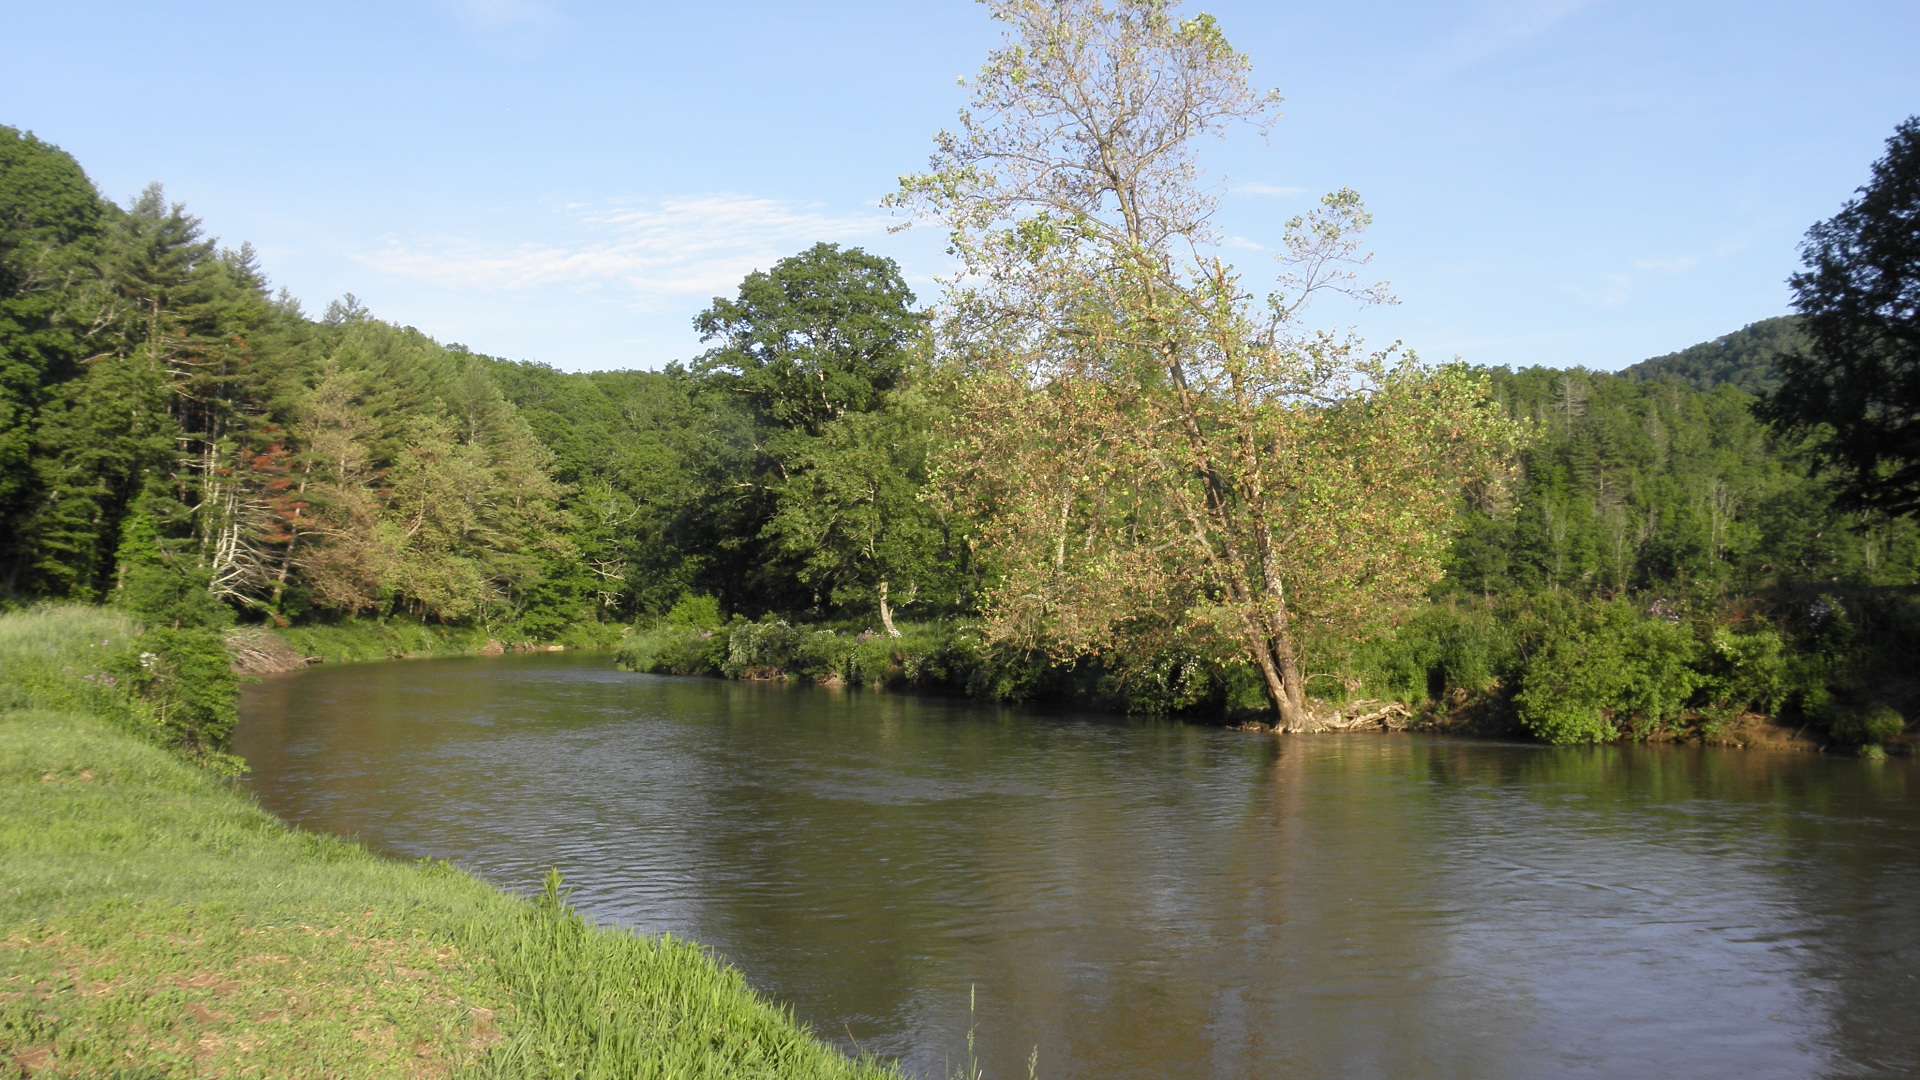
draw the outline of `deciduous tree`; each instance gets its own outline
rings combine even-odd
[[[1396,350],[1368,351],[1354,338],[1316,330],[1303,322],[1307,302],[1326,292],[1374,301],[1385,295],[1357,278],[1366,212],[1352,191],[1337,191],[1287,227],[1280,287],[1261,303],[1216,250],[1208,222],[1213,206],[1197,182],[1196,144],[1234,124],[1268,125],[1278,100],[1251,88],[1248,65],[1208,15],[1182,19],[1157,0],[995,0],[989,7],[1009,32],[981,73],[958,131],[940,135],[929,173],[905,179],[896,201],[945,221],[967,272],[950,289],[945,348],[971,377],[943,478],[951,499],[980,519],[980,544],[1000,575],[984,611],[993,635],[1072,655],[1181,649],[1256,668],[1283,729],[1315,727],[1303,690],[1302,630],[1355,628],[1436,581],[1463,485],[1496,474],[1519,432],[1487,399],[1481,381],[1460,368],[1429,369]]]

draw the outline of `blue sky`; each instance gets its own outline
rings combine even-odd
[[[920,164],[997,34],[980,7],[960,0],[895,3],[590,4],[556,0],[447,0],[339,5],[92,3],[9,4],[9,67],[0,83],[0,122],[30,129],[74,154],[107,196],[123,201],[156,179],[229,245],[252,241],[271,276],[315,312],[350,290],[381,316],[482,351],[573,369],[658,366],[701,350],[690,319],[749,270],[825,238],[896,257],[925,301],[936,299],[941,243],[929,229],[892,233],[877,200]],[[1495,0],[1302,4],[1228,0],[1204,5],[1288,104],[1270,138],[1234,138],[1204,151],[1234,260],[1258,275],[1284,221],[1331,187],[1354,186],[1375,212],[1375,268],[1403,301],[1392,309],[1320,313],[1381,343],[1399,337],[1429,358],[1615,368],[1785,311],[1798,238],[1860,185],[1896,122],[1920,108],[1920,4],[1905,0],[1820,3]]]

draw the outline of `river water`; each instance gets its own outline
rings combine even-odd
[[[286,819],[400,855],[445,857],[506,888],[531,892],[557,866],[595,920],[705,942],[830,1040],[900,1059],[916,1075],[942,1078],[965,1059],[965,1032],[974,1024],[987,1077],[1023,1077],[1032,1052],[1044,1077],[1793,1077],[1920,1076],[1920,774],[1911,763],[1662,748],[1565,749],[1412,736],[1268,737],[1182,724],[1014,711],[965,702],[617,673],[602,657],[530,656],[318,668],[247,689],[237,741],[260,801]]]

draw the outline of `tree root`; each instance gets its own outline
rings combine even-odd
[[[282,638],[264,629],[242,628],[230,631],[225,636],[225,644],[230,657],[231,668],[238,675],[268,675],[297,670],[314,662],[314,658],[304,657]]]
[[[1313,701],[1309,705],[1309,718],[1305,724],[1272,727],[1276,733],[1302,734],[1367,730],[1394,731],[1406,730],[1412,717],[1410,708],[1401,702],[1389,702],[1370,699],[1350,702],[1336,707]]]

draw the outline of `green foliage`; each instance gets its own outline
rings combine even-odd
[[[1795,444],[1779,442],[1752,413],[1752,398],[1728,385],[1703,393],[1671,380],[1644,382],[1612,375],[1538,368],[1494,374],[1494,391],[1512,415],[1532,423],[1538,436],[1521,457],[1521,475],[1509,500],[1467,491],[1464,533],[1454,546],[1447,589],[1485,596],[1567,589],[1591,597],[1650,590],[1703,602],[1767,590],[1787,581],[1845,579],[1888,585],[1906,584],[1920,575],[1920,526],[1840,513],[1827,489],[1813,479]]]
[[[278,632],[299,655],[327,663],[336,663],[469,655],[480,652],[492,638],[484,627],[435,625],[400,617],[381,620],[362,619],[330,623],[312,623],[283,629]]]
[[[1840,709],[1830,725],[1830,734],[1839,742],[1857,745],[1879,745],[1898,737],[1905,730],[1905,718],[1896,710],[1882,702],[1865,706]]]
[[[704,340],[719,343],[696,363],[694,371],[713,378],[752,403],[759,414],[774,426],[815,434],[841,415],[878,408],[882,396],[906,379],[912,362],[911,347],[924,322],[913,310],[914,299],[893,260],[823,242],[775,264],[771,270],[749,273],[735,299],[719,299],[694,321]]]
[[[1920,283],[1920,117],[1903,120],[1887,142],[1885,154],[1873,164],[1870,181],[1835,216],[1810,228],[1801,249],[1805,268],[1790,279],[1807,345],[1782,357],[1780,388],[1766,398],[1764,412],[1780,430],[1795,435],[1811,435],[1814,454],[1833,476],[1846,504],[1898,516],[1920,512],[1920,306],[1914,302]]]
[[[690,594],[677,601],[661,620],[667,625],[698,630],[712,630],[720,628],[725,622],[718,599],[707,594]]]
[[[758,622],[738,621],[728,627],[726,657],[722,664],[722,672],[733,678],[778,678],[788,675],[804,633],[783,620],[769,618]]]
[[[160,628],[147,631],[138,640],[140,650],[130,663],[123,663],[118,672],[149,706],[151,719],[163,744],[230,771],[239,771],[240,763],[225,754],[237,715],[235,700],[237,685],[222,635],[217,630]]]
[[[1802,348],[1806,340],[1797,319],[1791,316],[1781,316],[1752,323],[1737,331],[1679,351],[1642,361],[1621,370],[1621,376],[1649,382],[1675,378],[1702,392],[1723,385],[1729,385],[1751,395],[1763,395],[1778,386],[1780,379],[1778,367],[1781,358]]]
[[[701,317],[712,348],[688,368],[575,374],[487,357],[377,319],[349,295],[316,322],[270,290],[251,248],[222,250],[156,186],[121,208],[102,200],[73,159],[29,134],[0,129],[0,597],[104,600],[180,637],[152,651],[161,668],[102,667],[87,707],[190,750],[218,749],[223,719],[166,703],[212,676],[202,632],[241,622],[278,629],[301,655],[335,660],[474,653],[490,642],[613,646],[634,670],[758,674],[1009,699],[1060,698],[1154,713],[1231,714],[1265,691],[1256,669],[1211,645],[1220,579],[1182,577],[1165,552],[1182,521],[1116,471],[1158,440],[1082,441],[1091,418],[1135,423],[1162,403],[1154,375],[1126,405],[1097,377],[1067,397],[1002,396],[973,355],[935,355],[896,266],[868,253],[820,244],[748,279]],[[1457,494],[1463,525],[1432,603],[1346,604],[1361,633],[1303,630],[1309,692],[1506,714],[1557,715],[1553,730],[1636,734],[1758,711],[1841,741],[1856,738],[1861,702],[1920,710],[1920,598],[1920,523],[1843,510],[1811,465],[1806,442],[1757,421],[1750,395],[1828,334],[1810,316],[1771,320],[1616,374],[1543,368],[1488,372],[1484,389],[1531,432],[1513,485],[1475,483]],[[1609,602],[1688,613],[1690,695],[1672,715],[1680,677],[1666,667],[1615,679],[1575,662]],[[1422,480],[1419,499],[1339,515],[1314,558],[1359,558],[1375,541],[1396,545],[1445,517],[1456,492]],[[980,628],[1008,611],[979,605],[999,589],[1044,622],[1078,610],[1097,654],[1064,663]],[[999,442],[1028,456],[979,458],[977,501],[941,499],[936,477],[988,433],[974,418],[1017,401]],[[1057,214],[1011,225],[1007,247],[972,254],[1053,266],[1085,239]],[[1376,424],[1412,418],[1389,393],[1365,409],[1310,410],[1267,435],[1306,438],[1315,422],[1357,447]],[[996,558],[984,526],[1017,503],[1032,566]],[[1302,506],[1347,505],[1343,459],[1310,470]],[[1864,195],[1811,239],[1833,239],[1892,204],[1890,190]],[[1336,193],[1314,220],[1338,234],[1363,222],[1351,193]],[[1868,311],[1872,282],[1834,267],[1833,295]],[[1206,416],[1202,434],[1284,419],[1229,411]],[[1285,507],[1245,521],[1251,539],[1264,519],[1306,520]],[[1104,615],[1138,608],[1150,616],[1115,628]],[[1101,351],[1080,356],[1096,370],[1124,359]],[[1462,387],[1473,379],[1449,368],[1435,385]],[[1378,527],[1375,511],[1419,518]],[[1077,331],[1055,342],[1080,357]],[[1209,51],[1219,31],[1193,24]]]
[[[965,547],[957,541],[955,524],[921,493],[926,490],[933,430],[939,418],[928,395],[917,391],[888,394],[873,411],[851,413],[827,424],[819,436],[784,440],[773,512],[762,534],[787,562],[795,579],[810,590],[818,607],[864,615],[881,613],[881,606],[920,605],[938,611],[952,610],[964,590]]]
[[[1743,630],[1722,626],[1711,627],[1704,656],[1702,685],[1709,703],[1719,709],[1750,710],[1772,715],[1787,703],[1794,688],[1795,672],[1788,656],[1786,639],[1773,627],[1765,625]]]
[[[1364,696],[1389,698],[1409,703],[1438,699],[1459,690],[1477,696],[1494,692],[1503,681],[1512,681],[1522,654],[1515,609],[1449,600],[1419,608],[1391,631],[1366,640],[1344,656],[1336,649],[1325,645],[1322,650],[1340,660],[1343,673]],[[1316,687],[1326,698],[1344,697],[1345,688]]]
[[[1692,668],[1698,645],[1688,627],[1665,618],[1647,615],[1621,601],[1590,606],[1552,627],[1545,641],[1524,660],[1516,702],[1521,723],[1538,738],[1556,744],[1607,741],[1623,733],[1642,738],[1660,731],[1679,719],[1702,679]]]
[[[108,208],[71,156],[27,133],[0,125],[0,566],[19,556],[15,548],[22,520],[36,496],[35,472],[30,463],[35,419],[50,387],[72,377],[86,353],[79,316],[85,305],[83,270],[95,256]]]
[[[728,634],[722,630],[670,623],[662,621],[644,629],[634,630],[622,640],[616,655],[616,664],[626,670],[644,673],[678,675],[720,675],[728,653]]]
[[[115,559],[119,580],[112,597],[115,605],[126,609],[151,626],[206,629],[223,627],[232,621],[232,612],[213,596],[209,571],[191,549],[191,543],[163,537],[162,526],[186,519],[188,511],[151,480],[133,505],[123,523]]]

